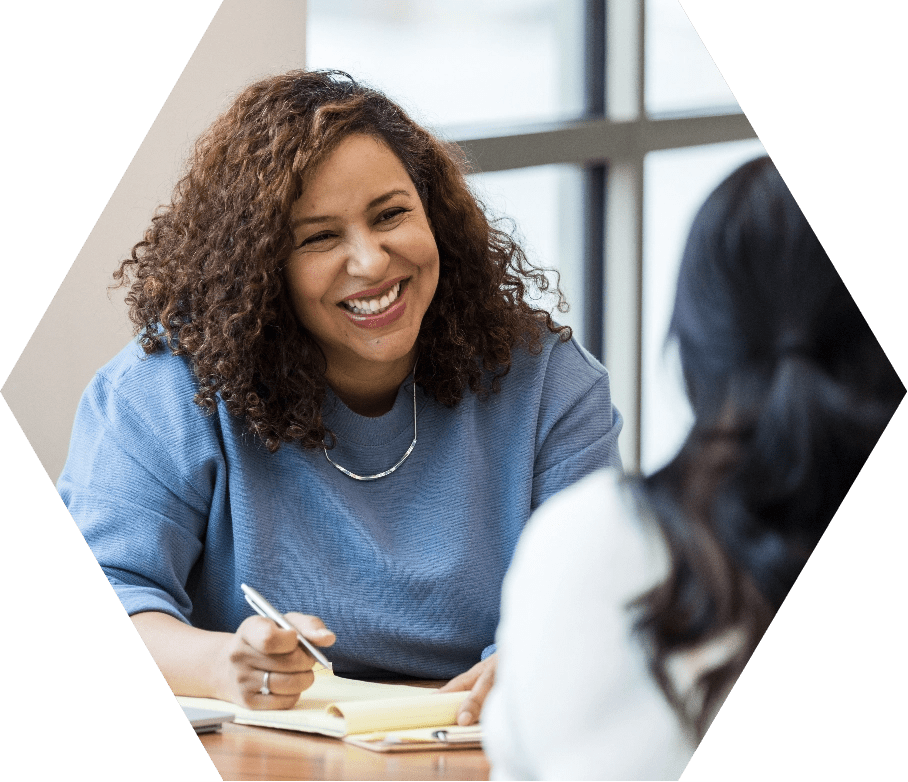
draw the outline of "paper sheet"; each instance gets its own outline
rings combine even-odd
[[[303,693],[295,706],[288,710],[252,710],[221,700],[180,696],[178,700],[182,705],[233,712],[236,723],[311,732],[336,737],[359,733],[449,726],[456,723],[457,709],[468,692],[436,694],[435,689],[346,679],[324,671],[316,675],[315,683]]]

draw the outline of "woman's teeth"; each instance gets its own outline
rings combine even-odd
[[[389,308],[398,297],[401,285],[399,281],[389,290],[379,298],[365,300],[351,299],[344,301],[343,304],[347,309],[357,314],[366,315],[378,314]]]

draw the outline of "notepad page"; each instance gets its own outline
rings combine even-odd
[[[295,706],[288,710],[252,710],[221,700],[181,696],[177,698],[181,705],[229,711],[234,714],[236,723],[313,732],[335,737],[345,736],[351,730],[345,719],[336,712],[329,713],[328,708],[335,704],[341,704],[348,707],[359,702],[408,701],[414,698],[435,698],[434,690],[430,688],[361,681],[336,676],[328,672],[320,672],[312,686],[303,693]],[[357,724],[362,724],[363,715],[354,708]],[[366,730],[388,730],[380,726],[366,728]],[[379,705],[377,713],[382,713]]]
[[[355,734],[379,731],[392,731],[405,729],[438,727],[456,724],[458,708],[470,692],[463,691],[442,694],[432,693],[422,698],[405,697],[389,698],[379,700],[339,702],[331,705],[328,710],[328,714],[344,718],[347,734]]]

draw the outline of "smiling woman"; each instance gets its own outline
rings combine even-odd
[[[358,134],[347,137],[315,172],[291,213],[295,244],[286,267],[287,286],[299,321],[318,343],[327,360],[326,379],[336,394],[353,410],[363,415],[380,415],[391,410],[398,389],[413,367],[421,323],[436,291],[439,273],[439,252],[427,217],[415,188],[401,162],[387,146],[371,136]]]
[[[545,273],[528,264],[519,245],[490,222],[467,186],[460,150],[435,139],[384,96],[337,72],[294,71],[250,85],[199,140],[183,180],[114,276],[124,286],[137,338],[97,374],[83,396],[58,490],[174,692],[219,697],[257,708],[289,708],[312,681],[313,657],[299,646],[295,634],[253,615],[240,590],[241,582],[256,587],[315,644],[328,647],[335,672],[347,675],[452,678],[449,688],[473,691],[462,707],[461,721],[475,720],[492,680],[501,583],[522,529],[532,510],[553,493],[602,466],[621,466],[616,443],[622,420],[611,405],[608,375],[548,314],[525,301],[528,288],[548,288]]]

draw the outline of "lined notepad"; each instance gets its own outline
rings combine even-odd
[[[339,738],[349,737],[354,744],[385,751],[461,745],[466,742],[452,743],[436,737],[435,732],[456,726],[457,711],[469,692],[438,693],[429,688],[354,680],[336,676],[328,669],[317,670],[314,684],[303,692],[295,707],[285,710],[252,710],[221,700],[180,696],[177,700],[184,706],[228,711],[235,714],[235,723],[313,733]],[[479,743],[479,730],[473,727],[474,745]]]

